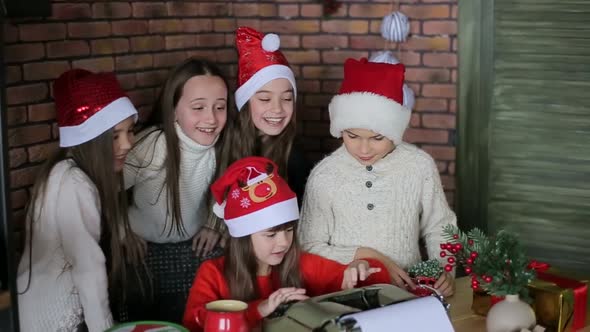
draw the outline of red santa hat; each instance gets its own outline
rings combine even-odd
[[[116,76],[112,73],[95,73],[81,69],[72,69],[62,74],[54,83],[53,88],[60,138],[60,147],[67,147],[75,146],[92,140],[132,115],[137,122],[137,111],[118,83]]]
[[[238,87],[235,93],[236,104],[239,111],[260,88],[272,80],[279,78],[285,78],[290,82],[293,88],[294,94],[296,97],[296,82],[292,71],[284,55],[279,51],[280,43],[280,39],[278,35],[274,34],[263,34],[249,27],[239,27],[236,32],[236,43],[238,54]]]
[[[276,164],[267,158],[259,157],[248,157],[237,161],[231,165],[219,179],[212,184],[211,189],[216,202],[213,209],[214,213],[219,217],[224,219],[231,237],[242,237],[292,221],[299,219],[299,213],[296,195],[289,187],[285,180],[278,175],[278,168]]]
[[[411,110],[403,105],[403,85],[405,68],[403,64],[394,64],[370,62],[364,58],[359,61],[354,59],[347,59],[344,65],[344,78],[338,95],[334,96],[329,104],[330,126],[330,132],[334,137],[339,138],[344,130],[358,128],[371,130],[390,139],[396,144],[401,143],[404,132],[410,122]]]

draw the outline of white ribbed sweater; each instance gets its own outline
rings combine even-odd
[[[168,197],[165,185],[166,171],[163,165],[167,156],[166,149],[166,142],[164,134],[152,133],[143,140],[139,140],[127,157],[124,173],[126,190],[133,186],[133,195],[134,203],[129,208],[129,219],[132,230],[141,237],[151,242],[162,243],[172,243],[184,241],[192,238],[206,221],[207,216],[206,195],[215,171],[215,156],[214,143],[209,146],[204,146],[195,142],[183,133],[176,123],[176,132],[179,138],[181,154],[180,161],[180,168],[179,191],[181,216],[186,234],[180,234],[174,230],[168,235],[172,223],[167,213],[167,203]]]
[[[425,152],[410,144],[402,143],[391,153],[370,167],[363,166],[351,156],[343,146],[324,159],[313,169],[307,182],[300,225],[300,234],[303,248],[312,252],[343,263],[352,261],[358,247],[370,247],[386,255],[403,268],[407,268],[420,261],[419,238],[425,238],[429,258],[439,258],[440,244],[443,240],[442,229],[445,224],[456,224],[456,217],[449,207],[444,194],[437,168],[432,158]]]
[[[33,226],[32,259],[30,265],[29,258],[30,248],[28,237],[18,270],[17,283],[19,292],[25,291],[31,270],[31,278],[29,290],[18,297],[20,329],[27,332],[74,331],[79,324],[85,321],[90,332],[101,332],[110,327],[113,323],[108,301],[107,278],[104,255],[99,245],[101,226],[100,199],[96,187],[82,170],[70,159],[56,164],[51,171],[47,183],[45,194],[38,198]]]

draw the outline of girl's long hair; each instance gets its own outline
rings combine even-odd
[[[196,58],[189,58],[172,69],[163,86],[153,110],[146,122],[144,132],[140,134],[141,137],[136,144],[153,135],[164,135],[166,143],[166,153],[165,164],[161,167],[165,170],[166,178],[164,184],[167,195],[167,215],[166,224],[170,223],[168,230],[168,237],[174,231],[178,234],[185,234],[181,212],[179,188],[181,153],[179,141],[175,126],[175,109],[181,97],[185,83],[193,77],[205,75],[216,76],[222,79],[227,87],[227,81],[218,67],[209,61]],[[222,130],[219,138],[215,146],[217,156],[218,155],[226,130]],[[147,161],[141,165],[127,165],[133,167],[148,167],[152,161]],[[228,111],[228,122],[232,121],[230,112]],[[159,137],[155,137],[154,142],[158,141]],[[161,188],[160,195],[165,189]],[[228,92],[228,106],[230,101]],[[151,151],[153,157],[155,151]]]
[[[113,293],[124,294],[124,288],[128,275],[128,266],[138,266],[142,264],[142,251],[139,241],[134,237],[129,224],[127,210],[127,199],[123,184],[122,173],[115,173],[114,169],[113,146],[113,128],[95,138],[82,144],[72,147],[59,149],[46,161],[39,171],[26,212],[29,234],[29,264],[32,264],[33,223],[44,222],[41,218],[46,191],[48,179],[52,169],[58,163],[65,160],[72,160],[76,164],[71,167],[76,167],[82,170],[96,187],[100,199],[101,225],[101,236],[100,243],[108,263],[107,268],[109,283],[109,290]],[[29,282],[23,293],[29,288],[31,276],[29,274]]]
[[[231,298],[243,301],[251,301],[260,298],[260,291],[257,286],[257,262],[252,243],[251,236],[246,236],[238,238],[230,238],[226,249],[224,274],[228,284]],[[280,264],[272,267],[271,278],[277,287],[303,287],[299,265],[300,249],[297,238],[297,220],[274,227],[270,231],[276,232],[293,227],[293,240],[290,248]]]

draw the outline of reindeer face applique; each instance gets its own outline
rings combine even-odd
[[[277,191],[277,187],[273,179],[274,174],[272,174],[273,168],[272,164],[267,165],[266,173],[262,173],[253,167],[247,167],[249,173],[247,183],[238,183],[242,191],[247,191],[251,201],[258,203],[263,202],[274,196]]]

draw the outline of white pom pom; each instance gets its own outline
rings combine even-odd
[[[381,33],[384,38],[390,41],[397,42],[404,42],[408,36],[410,29],[410,25],[407,16],[400,12],[396,11],[384,17],[382,21],[381,29]]]
[[[393,55],[391,51],[381,51],[376,53],[371,57],[369,61],[372,62],[383,63],[394,64],[398,64],[399,60]]]
[[[280,47],[280,39],[278,35],[274,34],[270,33],[272,34],[266,34],[262,40],[262,47],[265,51],[269,52],[273,52],[278,50]]]
[[[214,214],[218,217],[224,219],[224,212],[226,204],[226,201],[223,201],[221,205],[216,203],[214,204],[213,209]]]

